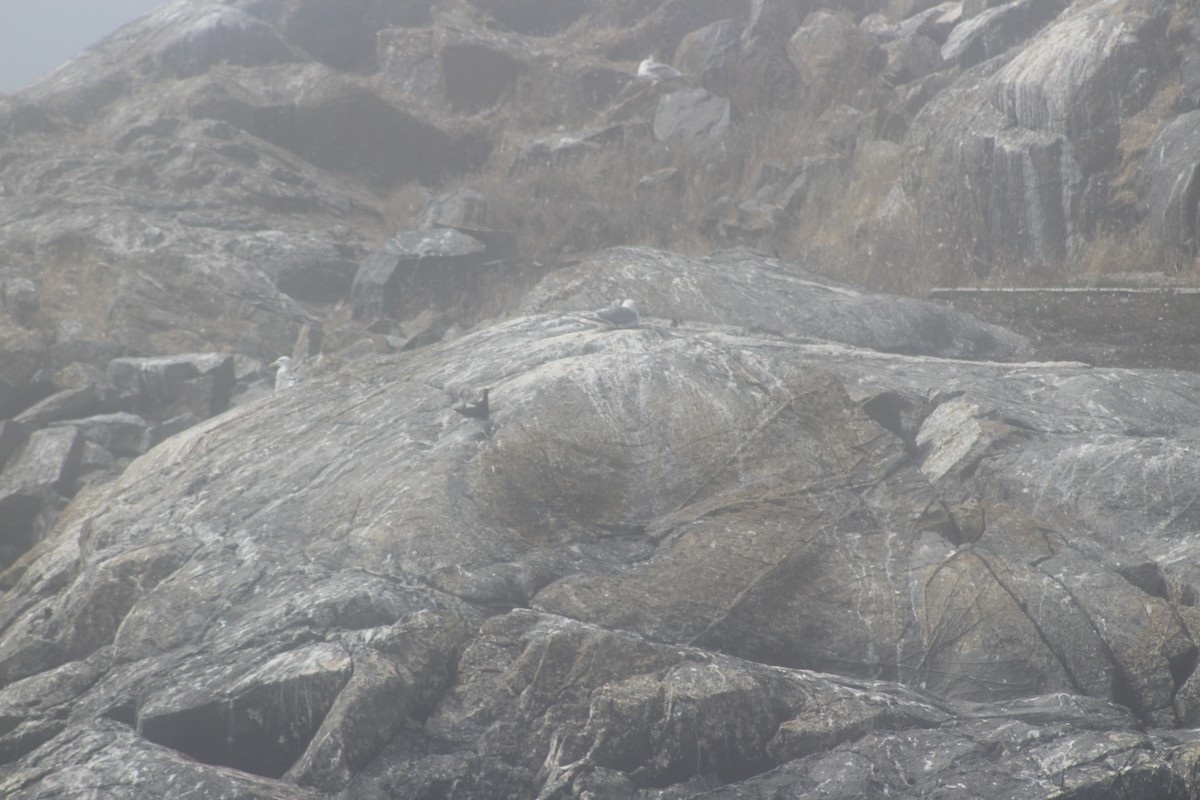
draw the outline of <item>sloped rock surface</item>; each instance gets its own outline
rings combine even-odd
[[[1195,528],[1197,377],[1191,373],[1033,363],[1023,338],[928,302],[874,295],[790,262],[896,282],[1067,262],[1103,232],[1146,228],[1177,257],[1194,250],[1195,9],[1173,0],[1034,2],[599,0],[351,0],[174,0],[0,105],[0,616],[0,796],[573,798],[970,796],[1186,798],[1198,794],[1200,696]],[[323,339],[330,352],[289,392],[267,393],[262,365],[282,353],[315,356]],[[788,252],[784,260],[741,249],[695,258],[610,242],[686,247],[748,241]],[[591,313],[629,296],[642,308],[640,327],[612,331]],[[637,62],[650,55],[690,73],[678,86],[636,79]],[[492,406],[483,420],[456,415],[453,407],[488,387]]]
[[[79,496],[47,539],[10,576],[0,626],[0,705],[8,724],[0,782],[42,797],[72,773],[82,788],[117,756],[138,764],[137,791],[162,793],[182,754],[214,786],[236,774],[266,796],[380,797],[446,790],[462,797],[527,796],[653,797],[659,790],[736,797],[767,790],[797,797],[836,774],[835,797],[882,784],[910,797],[948,782],[1035,798],[1122,781],[1151,798],[1187,790],[1188,740],[1158,730],[1193,718],[1189,681],[1198,663],[1195,561],[1186,529],[1195,459],[1189,433],[1200,419],[1196,375],[946,358],[912,320],[952,324],[990,355],[1013,355],[1020,339],[934,306],[824,284],[743,251],[694,261],[653,250],[612,251],[547,280],[529,299],[534,312],[416,352],[370,359],[210,419],[149,450],[116,479]],[[856,326],[833,328],[804,303],[810,292],[836,316],[913,332],[912,356],[830,341],[867,336]],[[645,305],[641,327],[613,331],[581,310],[621,285]],[[453,413],[458,396],[489,386],[490,415],[474,420]]]
[[[1147,187],[1148,206],[1150,227],[1158,239],[1171,243],[1182,252],[1193,253],[1197,251],[1200,228],[1200,155],[1197,151],[1197,135],[1200,131],[1200,112],[1194,111],[1174,120],[1160,131],[1151,147],[1152,156],[1143,167],[1143,180]]]
[[[1032,27],[1046,26],[1020,46],[986,51],[989,57],[932,100],[915,119],[908,141],[930,153],[907,184],[921,186],[914,198],[925,230],[937,232],[938,247],[954,249],[956,257],[992,264],[1059,263],[1082,247],[1096,222],[1110,214],[1108,193],[1118,164],[1117,150],[1123,125],[1146,104],[1169,70],[1161,45],[1167,25],[1166,9],[1155,5],[1105,2],[1076,7]],[[984,25],[990,15],[1015,13],[1022,5],[1046,11],[1056,4],[1015,2],[996,7],[959,26],[941,53],[951,59],[955,36],[969,25]]]
[[[716,253],[699,260],[645,248],[616,248],[594,255],[576,269],[550,275],[526,297],[526,311],[589,311],[610,306],[627,296],[636,300],[645,315],[669,320],[719,324],[746,324],[750,331],[816,338],[898,353],[1005,360],[1024,354],[1028,347],[1023,338],[997,326],[990,326],[937,305],[903,298],[886,298],[837,284],[749,250],[740,249]]]

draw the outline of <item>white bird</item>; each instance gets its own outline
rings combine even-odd
[[[593,312],[596,318],[614,328],[637,328],[640,323],[640,316],[635,302],[631,299],[625,299],[621,304]]]
[[[287,356],[282,356],[270,364],[269,368],[276,369],[275,384],[274,388],[276,392],[292,387],[299,381],[299,377],[292,369],[292,359]]]
[[[669,65],[654,61],[652,58],[646,58],[640,64],[637,73],[638,77],[647,78],[651,79],[655,83],[662,81],[686,77],[686,74],[681,72]]]

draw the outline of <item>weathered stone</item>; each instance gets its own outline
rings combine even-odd
[[[42,398],[52,393],[54,389],[41,370],[44,363],[44,357],[41,349],[32,347],[24,348],[11,346],[0,349],[0,418],[8,418]]]
[[[226,354],[211,353],[145,358],[119,358],[111,361],[106,370],[117,396],[147,419],[162,420],[189,413],[203,419],[223,411],[228,406],[235,380],[233,356]]]
[[[423,228],[449,227],[458,228],[487,228],[487,202],[483,194],[477,191],[466,189],[460,189],[434,198],[427,206],[422,224]]]
[[[342,299],[347,295],[363,248],[351,242],[338,240],[328,232],[314,232],[302,233],[294,231],[268,230],[241,235],[227,243],[228,252],[246,262],[254,264],[268,275],[279,290],[298,300],[309,303],[330,304]]]
[[[76,363],[56,372],[53,382],[60,390],[23,411],[15,417],[15,421],[30,428],[41,427],[49,423],[74,417],[87,416],[112,410],[113,397],[112,386],[104,372],[91,365]]]
[[[992,101],[1011,123],[1025,129],[1064,136],[1072,143],[1073,157],[1087,175],[1108,164],[1119,139],[1122,122],[1148,102],[1158,74],[1166,68],[1161,42],[1166,33],[1166,19],[1161,15],[1144,13],[1136,7],[1122,11],[1119,4],[1107,3],[1078,11],[1056,22],[1033,40],[994,76]],[[1055,3],[1028,3],[1030,8],[1053,8]]]
[[[117,464],[117,458],[105,448],[85,440],[83,451],[80,462],[79,471],[81,475],[101,470],[110,470],[115,468]]]
[[[77,363],[88,365],[102,370],[112,359],[122,355],[122,347],[112,341],[69,338],[59,340],[46,349],[52,367],[61,368]]]
[[[30,769],[0,776],[0,794],[32,800],[47,800],[65,793],[80,796],[132,797],[152,795],[166,797],[176,793],[182,784],[197,796],[244,798],[248,800],[318,800],[322,795],[298,787],[264,779],[238,771],[213,769],[168,749],[150,743],[125,724],[106,719],[99,719],[64,732],[34,751]]]
[[[81,457],[84,439],[80,432],[73,427],[54,427],[33,432],[29,437],[20,455],[9,464],[3,475],[3,485],[8,490],[5,494],[64,490],[74,477]]]
[[[451,110],[458,113],[479,113],[494,107],[512,92],[525,65],[509,49],[492,46],[490,42],[480,39],[468,39],[444,44],[439,51],[440,68],[446,99]]]
[[[674,62],[680,71],[693,77],[706,88],[717,93],[730,92],[741,52],[741,39],[738,26],[734,20],[722,20],[690,33],[681,41],[676,53]]]
[[[1200,750],[1185,729],[1197,719],[1199,413],[1195,373],[1032,362],[1024,339],[928,302],[874,295],[792,264],[898,285],[1071,259],[1139,224],[1184,266],[1193,246],[1187,112],[1195,108],[1197,22],[1172,0],[1027,1],[805,0],[412,0],[252,0],[230,4],[175,3],[131,25],[14,97],[0,97],[1,291],[0,336],[0,418],[89,384],[86,371],[121,355],[230,352],[240,405],[226,415],[199,367],[184,400],[122,363],[120,409],[142,412],[158,445],[130,464],[84,438],[74,477],[0,500],[0,524],[21,528],[1,549],[0,741],[2,797],[315,797],[415,797],[661,800],[694,796],[1176,798],[1200,794]],[[399,223],[458,228],[471,268],[445,269],[455,247],[385,263],[359,317],[350,276]],[[721,141],[698,147],[650,139],[659,102],[686,85],[733,105]],[[1131,323],[1186,304],[1128,302],[1120,319],[1091,315],[1123,349],[1041,338],[1038,351],[1161,364],[1158,339],[1139,338]],[[263,361],[309,355],[306,390],[261,398]],[[642,306],[639,329],[606,330],[590,314],[627,296]],[[693,73],[672,87],[634,78],[647,55]],[[789,254],[781,261],[743,250],[681,257],[727,236]],[[452,407],[489,386],[489,419],[462,418]],[[570,250],[603,238],[660,242],[663,249]],[[27,417],[39,425],[75,400],[63,394]],[[541,202],[568,231],[529,228]],[[0,447],[24,448],[28,428],[8,422]],[[1194,365],[1186,335],[1169,343],[1174,364]],[[76,419],[97,441],[126,427]],[[21,489],[15,448],[0,483]],[[930,44],[949,47],[956,61],[939,65]],[[426,207],[427,186],[457,194]]]
[[[237,8],[225,6],[204,6],[189,14],[171,19],[159,32],[152,46],[155,65],[162,72],[183,78],[201,74],[222,63],[227,63],[250,67],[268,64],[303,60],[303,56],[288,44],[273,27]]]
[[[0,763],[9,763],[52,738],[66,727],[66,711],[74,700],[92,686],[105,670],[111,653],[102,651],[86,661],[74,661],[9,684],[0,693],[0,730],[5,731],[0,737]]]
[[[676,90],[661,97],[654,119],[654,135],[657,140],[664,142],[677,138],[687,141],[701,142],[717,140],[723,137],[729,129],[731,108],[729,100],[710,94],[705,88]]]
[[[287,780],[333,792],[344,788],[403,727],[425,719],[450,682],[452,672],[471,631],[465,620],[455,614],[420,612],[405,618],[387,630],[368,632],[363,646],[354,649],[354,673],[336,700],[302,757],[287,771]]]
[[[166,439],[191,427],[204,420],[200,417],[191,413],[184,413],[166,420],[160,424],[152,426],[149,431],[149,437],[150,447],[155,446]]]
[[[0,282],[0,310],[19,322],[28,324],[40,308],[40,293],[36,283],[30,278],[15,276],[3,278]]]
[[[73,482],[80,473],[85,441],[74,427],[42,429],[31,434],[17,457],[10,462],[0,476],[0,549],[0,560],[6,567],[43,537],[63,503],[61,497],[70,493]]]
[[[814,106],[822,108],[833,100],[845,100],[855,85],[863,83],[884,65],[884,57],[875,37],[861,30],[850,21],[828,10],[815,11],[792,36],[788,43],[788,55],[799,74],[801,80],[812,94]]]
[[[623,135],[623,129],[618,125],[584,131],[568,136],[555,136],[548,139],[536,140],[521,146],[513,162],[512,169],[516,171],[536,165],[551,166],[598,150],[606,143],[619,140]]]
[[[644,316],[659,316],[701,324],[739,324],[751,319],[758,330],[786,335],[810,336],[890,352],[951,357],[1009,359],[1027,352],[1028,342],[1001,327],[982,325],[976,320],[933,304],[902,298],[884,298],[823,280],[814,275],[743,249],[722,251],[699,261],[644,248],[615,248],[595,255],[577,270],[548,276],[526,299],[527,311],[586,311],[611,305],[613,298],[627,296],[637,300]],[[874,310],[886,305],[886,315]]]
[[[117,456],[136,456],[146,451],[150,445],[149,425],[142,417],[125,412],[120,412],[61,422],[60,425],[69,425],[77,428],[87,441],[105,449]]]
[[[319,643],[278,655],[229,686],[221,696],[150,696],[138,712],[138,730],[144,738],[211,764],[224,765],[270,777],[279,777],[303,751],[350,675],[352,664],[347,652],[333,644]],[[217,731],[229,732],[218,747],[212,735]]]
[[[12,420],[0,420],[0,471],[3,470],[9,458],[24,442],[29,430],[23,425]]]
[[[885,43],[883,49],[886,57],[885,80],[892,86],[899,86],[924,77],[940,68],[941,64],[941,56],[934,41],[924,36],[916,36]]]
[[[472,272],[479,268],[486,247],[477,240],[452,228],[402,233],[394,237],[380,250],[363,261],[355,277],[353,291],[355,316],[362,318],[382,316],[401,316],[431,307],[444,307],[452,303],[456,294],[462,290]]]
[[[914,199],[921,225],[936,248],[954,259],[1015,267],[1061,262],[1078,251],[1094,219],[1105,213],[1104,198],[1116,154],[1122,121],[1142,107],[1163,70],[1160,42],[1165,21],[1161,15],[1119,3],[1107,2],[1074,9],[1049,22],[1036,37],[1007,55],[981,65],[972,80],[957,81],[926,105],[914,121],[908,140],[932,154],[917,180],[921,187]],[[996,14],[1054,5],[1019,1],[987,10],[969,24],[978,24]],[[956,40],[953,36],[943,49],[943,56]]]
[[[589,0],[564,0],[548,6],[535,0],[470,0],[471,4],[486,12],[507,27],[519,32],[534,36],[548,36],[560,31],[578,20],[590,6]]]
[[[962,67],[970,67],[1001,53],[1031,35],[1059,15],[1067,5],[1063,0],[1012,0],[972,12],[964,6],[964,21],[955,27],[941,50],[941,57]]]
[[[1155,138],[1143,166],[1142,175],[1149,212],[1150,229],[1154,240],[1167,243],[1178,252],[1194,255],[1200,247],[1200,111],[1194,111],[1176,118],[1165,125]]]

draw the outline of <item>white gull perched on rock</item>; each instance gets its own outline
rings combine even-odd
[[[637,328],[640,323],[640,316],[635,302],[631,299],[625,299],[621,304],[594,312],[594,317],[614,328]]]
[[[299,381],[299,377],[292,369],[292,359],[287,356],[282,356],[270,364],[269,368],[276,369],[275,384],[274,388],[277,392],[293,386]]]
[[[656,83],[661,81],[687,77],[686,75],[673,67],[653,60],[652,58],[646,58],[640,64],[637,73],[638,77],[648,78]]]

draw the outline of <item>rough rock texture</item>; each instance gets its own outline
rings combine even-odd
[[[1200,147],[1197,143],[1200,132],[1200,111],[1193,111],[1174,120],[1162,129],[1152,144],[1150,156],[1145,163],[1143,175],[1148,203],[1150,229],[1158,240],[1168,243],[1184,253],[1195,254],[1200,244]]]
[[[0,617],[0,748],[5,796],[47,797],[108,781],[131,793],[167,795],[184,756],[196,783],[243,796],[381,798],[398,796],[515,797],[804,796],[821,784],[832,797],[921,796],[953,784],[960,797],[1102,795],[1120,784],[1128,797],[1185,797],[1193,790],[1194,738],[1171,730],[1200,718],[1193,674],[1200,658],[1195,529],[1200,377],[1187,373],[989,360],[1022,353],[1021,338],[931,303],[863,294],[741,250],[699,260],[628,247],[604,253],[542,281],[523,314],[414,353],[369,358],[205,421],[147,451],[115,479],[78,495],[49,536],[9,571]],[[641,327],[612,331],[588,313],[618,288],[642,304]],[[460,395],[490,387],[489,418],[467,419],[452,411]]]
[[[854,0],[404,0],[172,0],[0,104],[0,768],[2,797],[492,798],[851,797],[1185,798],[1200,795],[1197,506],[1200,379],[1192,372],[1033,362],[1038,343],[938,305],[858,289],[970,282],[1001,269],[1054,270],[1087,264],[1088,249],[1128,237],[1133,267],[1187,266],[1197,247],[1194,138],[1200,23],[1186,0]],[[640,327],[612,331],[592,313],[628,297],[641,306]],[[304,381],[274,394],[265,364],[289,354]],[[688,77],[659,83],[635,76],[644,57],[676,65]],[[489,388],[487,417],[464,418],[453,407]]]
[[[1123,226],[1131,221],[1113,208],[1113,188],[1121,162],[1119,150],[1121,130],[1160,87],[1170,68],[1162,43],[1166,37],[1168,9],[1160,4],[1107,1],[1093,4],[1077,4],[1048,24],[1024,46],[1015,49],[1008,38],[1001,49],[985,48],[988,58],[930,101],[914,121],[909,141],[931,156],[915,164],[905,186],[918,187],[912,195],[923,230],[936,232],[939,247],[953,249],[957,258],[987,265],[1057,263],[1080,250],[1101,221]],[[1018,1],[993,8],[963,25],[986,25],[989,15],[1015,13],[1023,4],[1043,15],[1054,3],[1024,3]],[[941,51],[944,58],[953,59],[954,34]]]

